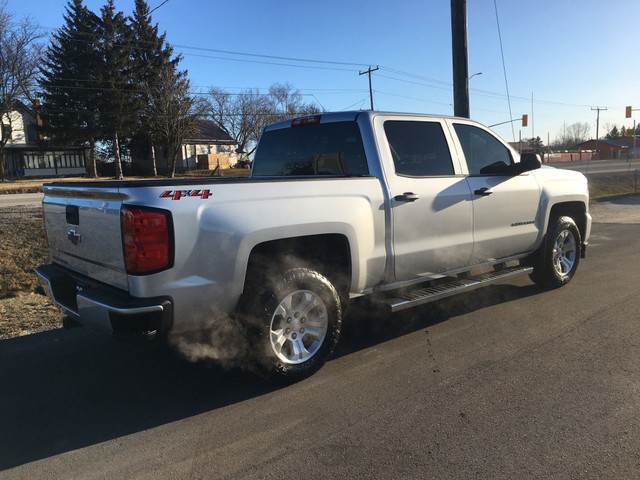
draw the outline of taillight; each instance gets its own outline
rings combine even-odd
[[[311,116],[296,118],[292,120],[291,125],[293,127],[311,124],[315,124],[320,123],[321,117],[321,115],[313,115],[315,116]]]
[[[165,211],[141,207],[125,206],[121,208],[122,239],[125,262],[127,273],[136,275],[153,273],[168,268],[172,266],[172,227],[170,213]]]

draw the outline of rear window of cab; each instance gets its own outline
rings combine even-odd
[[[261,138],[255,155],[252,176],[357,176],[368,175],[368,168],[360,131],[358,125],[355,121],[305,124],[264,132]]]

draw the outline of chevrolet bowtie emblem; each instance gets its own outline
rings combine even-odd
[[[67,238],[75,245],[78,245],[81,241],[82,234],[76,233],[75,229],[70,229],[67,234]]]

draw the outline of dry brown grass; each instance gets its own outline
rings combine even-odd
[[[44,231],[40,207],[21,207],[0,208],[0,339],[18,336],[58,327],[61,323],[62,315],[45,296],[35,294],[38,284],[34,271],[37,266],[48,262],[48,253],[44,239]]]
[[[631,194],[640,192],[640,185],[637,170],[628,172],[614,173],[592,174],[587,175],[589,186],[590,198],[595,199],[617,195]]]
[[[48,253],[44,239],[44,230],[40,207],[31,207],[20,206],[0,209],[0,299],[26,292],[33,292],[38,285],[33,271],[38,266],[48,261]]]

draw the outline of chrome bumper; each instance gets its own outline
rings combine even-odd
[[[125,292],[92,281],[54,264],[37,267],[36,273],[43,288],[50,299],[66,314],[86,327],[111,333],[118,338],[152,338],[170,329],[172,322],[172,303],[168,297],[141,298],[132,297]]]

